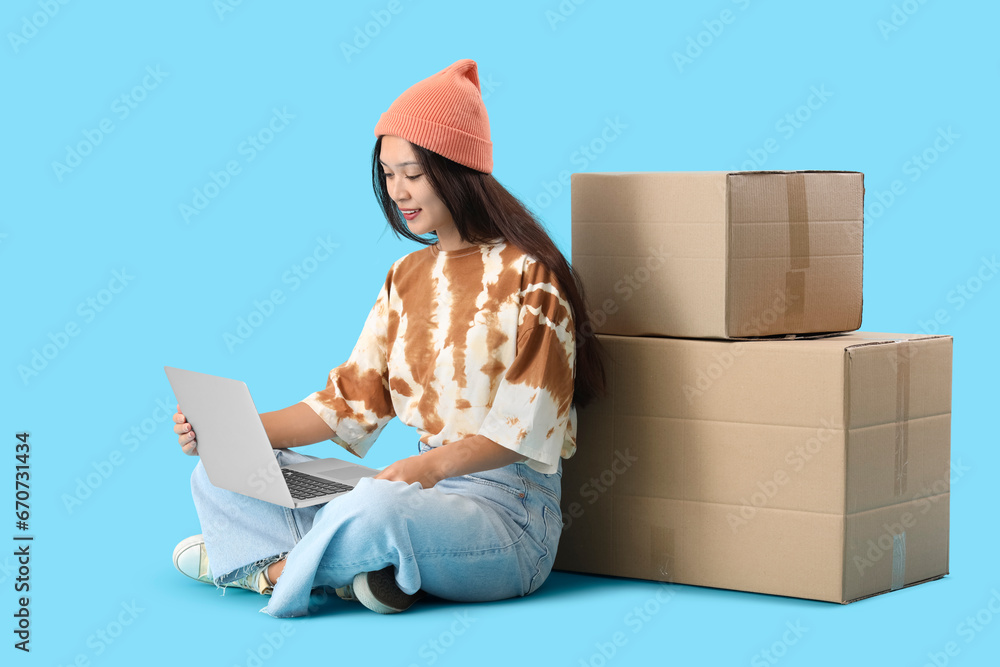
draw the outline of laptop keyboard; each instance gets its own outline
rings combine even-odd
[[[332,481],[296,471],[283,468],[282,472],[286,483],[291,494],[294,499],[302,500],[352,490],[353,486]]]

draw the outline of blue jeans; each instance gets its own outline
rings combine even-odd
[[[458,601],[488,601],[527,595],[538,589],[550,573],[562,528],[560,503],[562,464],[556,474],[547,475],[534,471],[526,463],[514,463],[498,469],[446,479],[426,490],[420,484],[364,478],[354,489],[322,505],[293,510],[212,486],[200,460],[191,477],[192,492],[215,582],[222,585],[283,557],[287,562],[264,612],[276,617],[308,615],[311,589],[348,585],[356,574],[394,566],[397,585],[408,594],[420,589],[437,597]],[[290,450],[274,450],[281,466],[314,458]],[[429,451],[429,446],[420,442],[419,454]]]

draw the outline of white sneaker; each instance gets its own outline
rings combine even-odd
[[[203,536],[199,534],[187,538],[178,543],[173,552],[173,564],[178,571],[188,577],[204,583],[214,584],[214,579],[210,569]],[[236,587],[267,595],[272,593],[273,585],[267,577],[266,567],[258,571],[247,575],[239,580],[225,584],[224,587]]]

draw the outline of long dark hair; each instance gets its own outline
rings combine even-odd
[[[584,287],[579,277],[533,214],[491,175],[467,167],[417,145],[411,144],[415,154],[436,193],[450,211],[461,239],[468,243],[489,243],[501,238],[545,266],[554,274],[570,303],[576,331],[576,368],[573,404],[581,408],[605,393],[605,373],[602,357],[607,354],[593,333],[594,329],[587,311]],[[376,141],[372,157],[372,181],[375,194],[394,233],[424,245],[431,245],[437,241],[419,236],[410,231],[386,188],[385,177],[379,161],[382,139],[381,135]]]

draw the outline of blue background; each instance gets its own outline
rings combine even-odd
[[[70,2],[14,0],[0,12],[3,106],[0,256],[4,310],[2,383],[3,532],[13,536],[14,433],[31,432],[31,655],[12,649],[16,567],[8,536],[0,558],[0,626],[4,664],[290,664],[311,657],[344,663],[358,657],[394,665],[543,664],[929,664],[983,665],[998,653],[1000,595],[993,472],[997,466],[995,330],[1000,282],[993,265],[1000,243],[995,208],[986,204],[995,189],[998,54],[994,45],[997,3],[718,0],[704,3],[372,1],[357,3]],[[390,618],[339,602],[315,617],[281,621],[259,613],[261,598],[237,589],[224,595],[178,576],[169,562],[174,543],[199,530],[187,482],[195,460],[181,454],[159,404],[175,405],[162,366],[171,365],[246,380],[261,411],[284,408],[324,385],[328,371],[347,358],[391,262],[417,247],[389,233],[371,192],[369,164],[378,116],[407,87],[463,57],[477,60],[491,122],[496,177],[538,213],[568,257],[571,196],[557,181],[560,171],[663,171],[763,169],[847,169],[866,173],[864,331],[941,332],[955,335],[951,573],[945,579],[845,606],[705,588],[661,584],[557,573],[533,597],[469,606],[432,601]],[[379,468],[415,451],[416,434],[396,422],[365,461]],[[225,340],[276,289],[283,299],[238,345]],[[240,168],[188,221],[181,213],[231,160]],[[269,125],[277,109],[288,123],[252,159],[243,142]],[[599,137],[610,118],[621,130],[592,160],[578,151]],[[325,260],[310,263],[320,239],[338,246]],[[333,445],[315,445],[307,452],[341,455]],[[297,285],[290,277],[296,266],[312,269]],[[79,161],[66,153],[83,142]]]

